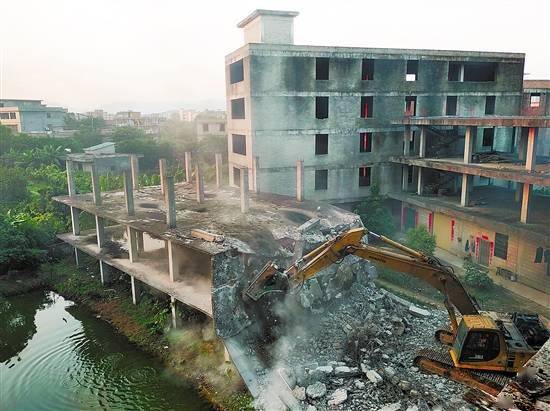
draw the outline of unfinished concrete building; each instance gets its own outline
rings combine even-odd
[[[300,202],[290,197],[249,194],[246,171],[241,174],[241,189],[223,188],[205,188],[199,165],[192,162],[190,153],[186,153],[189,182],[175,183],[172,176],[167,175],[166,160],[160,159],[161,186],[140,187],[138,183],[138,156],[125,154],[70,154],[67,161],[68,195],[57,197],[53,200],[70,207],[73,232],[59,235],[60,239],[74,247],[77,265],[85,253],[99,262],[101,281],[106,284],[122,276],[130,283],[133,302],[138,305],[143,288],[150,288],[170,298],[172,310],[172,327],[178,327],[178,307],[194,310],[207,318],[207,326],[213,328],[226,348],[226,361],[232,360],[252,394],[256,396],[261,392],[257,372],[262,369],[262,360],[243,350],[242,331],[252,323],[242,304],[241,294],[247,283],[269,259],[287,264],[313,247],[305,239],[309,234],[316,245],[335,235],[336,231],[362,226],[358,216],[330,205],[308,201]],[[99,176],[106,172],[123,174],[124,178],[124,191],[100,192]],[[92,173],[92,193],[77,193],[75,186],[75,169]],[[81,230],[81,215],[91,215],[95,223],[95,229]],[[221,187],[221,155],[216,155],[217,181]],[[195,173],[191,181],[191,167]]]
[[[403,229],[424,225],[435,235],[439,247],[459,257],[472,255],[477,262],[488,267],[504,285],[545,305],[549,306],[550,244],[547,199],[549,170],[543,163],[548,161],[550,140],[548,134],[549,85],[547,81],[526,81],[524,90],[523,72],[525,55],[521,53],[307,46],[293,44],[293,22],[296,12],[256,10],[237,25],[244,30],[245,45],[226,56],[226,78],[230,185],[238,186],[241,170],[248,170],[250,189],[336,203],[355,203],[369,194],[371,185],[377,182],[381,191],[392,199],[388,205]]]

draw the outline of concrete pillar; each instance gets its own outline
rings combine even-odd
[[[530,172],[534,171],[536,164],[536,157],[537,135],[537,128],[531,127],[528,130],[527,142],[526,161],[526,170]]]
[[[140,253],[144,252],[144,232],[136,230],[137,245],[138,251],[138,257]]]
[[[137,155],[130,155],[131,173],[132,179],[133,189],[137,190],[139,187],[139,164]]]
[[[82,263],[82,258],[80,250],[76,247],[72,247],[74,248],[75,260],[75,264],[77,268],[81,267]]]
[[[74,197],[76,194],[76,187],[74,173],[74,163],[70,160],[66,160],[66,167],[68,187],[68,193],[70,197]],[[80,233],[79,214],[79,210],[71,206],[70,208],[72,228],[73,235],[79,235]]]
[[[102,260],[99,260],[100,272],[100,279],[102,284],[105,285],[111,282],[112,280],[112,274],[111,267]]]
[[[417,182],[417,195],[421,196],[423,195],[424,181],[424,172],[425,172],[424,168],[420,167],[418,167]]]
[[[248,168],[245,167],[240,169],[240,198],[241,212],[246,213],[249,209],[249,189]]]
[[[106,241],[105,234],[105,226],[104,219],[96,215],[95,216],[96,230],[97,244],[99,248],[105,247],[104,246]]]
[[[177,217],[175,196],[174,179],[173,175],[168,177],[166,177],[166,207],[167,205],[166,212],[166,221],[168,228],[175,228],[177,223],[176,224]]]
[[[404,129],[403,140],[403,155],[405,156],[409,156],[410,154],[410,144],[412,133],[411,126],[407,125],[406,125]]]
[[[408,177],[409,170],[409,166],[407,165],[403,165],[402,168],[402,191],[407,192],[409,188]]]
[[[174,296],[173,298],[171,295],[170,300],[171,312],[172,328],[177,330],[178,326],[177,303],[177,301]]]
[[[195,183],[196,197],[197,201],[199,204],[204,202],[204,180],[201,171],[200,166],[197,162],[195,165]]]
[[[258,156],[254,156],[252,160],[253,162],[252,168],[253,172],[253,184],[254,192],[256,193],[260,193],[259,172],[259,166],[260,168],[259,162],[259,158]]]
[[[185,168],[186,182],[191,183],[192,176],[191,175],[192,171],[191,160],[192,162],[191,152],[185,152],[184,154],[185,164]]]
[[[472,181],[472,176],[469,175],[464,173],[462,176],[461,198],[461,205],[462,207],[466,207],[470,206],[470,197]]]
[[[421,126],[420,130],[419,147],[419,157],[421,157],[422,158],[426,156],[426,145],[427,131],[427,127],[425,126]]]
[[[141,294],[141,288],[139,282],[139,280],[135,279],[135,277],[131,275],[131,281],[132,301],[135,306],[139,303]]]
[[[94,204],[97,205],[101,205],[101,194],[99,176],[96,165],[92,163],[91,170],[91,175],[92,187]]]
[[[166,159],[161,158],[160,160],[159,158],[159,169],[160,179],[161,191],[164,196],[166,192],[166,170],[167,168]]]
[[[124,189],[126,205],[127,213],[130,217],[131,216],[135,215],[134,199],[133,188],[132,174],[131,170],[124,170],[123,174],[124,182]]]
[[[216,153],[215,156],[215,160],[216,180],[216,188],[220,190],[222,183],[222,154],[220,153]]]
[[[474,147],[475,137],[477,133],[477,127],[467,126],[465,134],[465,144],[463,161],[466,165],[472,162],[472,158],[473,152]]]
[[[80,226],[79,219],[80,213],[79,215],[80,210],[74,207],[70,207],[72,230],[73,235],[76,236],[80,235]]]
[[[178,281],[180,278],[180,269],[179,260],[177,252],[177,245],[171,241],[167,240],[168,255],[169,275],[172,282]]]
[[[137,239],[136,230],[129,226],[127,226],[126,230],[128,245],[129,258],[130,262],[136,262],[138,258],[138,252]]]
[[[530,222],[530,218],[531,210],[532,206],[530,197],[532,193],[532,184],[524,183],[523,186],[522,200],[520,218],[520,222],[525,224]]]
[[[304,167],[303,160],[297,160],[296,165],[296,199],[299,203],[303,201],[304,189]]]

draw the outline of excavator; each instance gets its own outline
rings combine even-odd
[[[415,250],[384,236],[372,232],[365,228],[354,228],[343,232],[296,261],[283,271],[274,263],[268,262],[244,291],[245,297],[256,302],[269,293],[288,293],[299,288],[302,284],[325,268],[340,261],[348,255],[353,255],[394,270],[402,272],[422,280],[439,290],[444,295],[444,304],[449,314],[450,329],[437,330],[435,338],[448,348],[444,350],[423,349],[417,355],[413,363],[425,372],[438,374],[496,396],[510,378],[515,375],[549,338],[550,333],[537,314],[505,313],[482,311],[475,300],[468,293],[450,267],[444,265],[436,258]],[[386,246],[365,244],[363,238],[367,235]],[[456,315],[455,309],[461,314]]]

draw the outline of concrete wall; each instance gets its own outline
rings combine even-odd
[[[233,85],[227,84],[228,109],[232,98],[245,96],[246,120],[228,119],[228,135],[237,130],[247,136],[247,156],[232,154],[229,143],[229,166],[253,167],[253,157],[257,157],[260,168],[256,174],[262,191],[291,195],[295,194],[295,164],[298,159],[304,159],[306,198],[319,200],[342,201],[358,199],[368,194],[369,189],[358,185],[359,166],[372,166],[371,182],[380,182],[390,190],[389,184],[399,184],[400,167],[380,169],[390,155],[402,153],[403,128],[390,124],[405,114],[405,96],[417,96],[416,114],[420,116],[445,115],[446,95],[456,95],[458,99],[457,115],[484,115],[486,95],[496,96],[495,113],[503,115],[520,114],[523,71],[523,60],[500,58],[497,62],[496,80],[492,82],[464,82],[448,81],[449,60],[495,61],[494,56],[471,55],[466,56],[432,52],[433,56],[412,50],[397,54],[369,49],[357,49],[251,44],[226,57],[226,66],[240,58],[244,58],[244,81]],[[315,80],[315,57],[329,57],[329,80]],[[315,99],[318,95],[329,97],[329,115],[327,119],[315,119]],[[330,134],[328,155],[315,156],[315,134]],[[314,169],[328,169],[328,190],[314,190]],[[374,58],[374,80],[361,80],[362,58]],[[359,152],[359,136],[360,132],[373,132],[372,153]],[[419,59],[417,81],[404,81],[408,59]],[[361,96],[373,96],[373,118],[361,118]],[[512,140],[509,131],[497,131],[495,148],[508,146]]]

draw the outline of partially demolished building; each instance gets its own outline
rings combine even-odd
[[[438,247],[458,257],[471,256],[479,263],[490,268],[496,279],[507,287],[550,307],[550,244],[548,196],[549,178],[548,81],[523,82],[525,54],[519,53],[314,46],[294,45],[293,22],[298,12],[256,10],[238,24],[244,31],[245,45],[226,56],[226,80],[230,184],[238,187],[241,170],[248,169],[250,190],[351,205],[370,193],[371,186],[376,183],[390,199],[388,205],[403,230],[422,225],[435,235]]]

